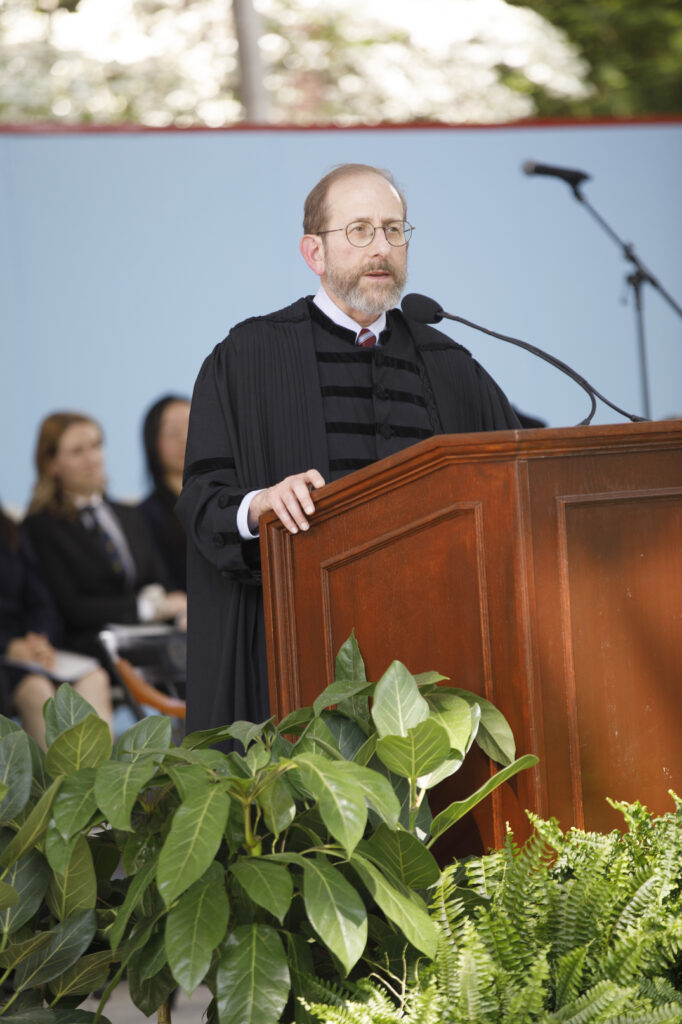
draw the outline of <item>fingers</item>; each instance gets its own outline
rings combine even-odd
[[[288,477],[257,495],[252,504],[252,510],[256,519],[264,512],[268,510],[274,511],[286,529],[293,534],[310,529],[307,517],[314,513],[315,508],[310,491],[324,486],[325,482],[318,470],[312,469],[302,473]]]

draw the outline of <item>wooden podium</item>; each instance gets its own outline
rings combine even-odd
[[[623,823],[604,798],[642,802],[658,814],[672,809],[668,789],[682,793],[682,420],[621,425],[437,436],[316,492],[316,512],[309,532],[291,536],[270,513],[261,526],[271,703],[277,717],[308,703],[333,679],[334,653],[354,628],[371,679],[376,680],[396,657],[414,672],[434,669],[450,677],[451,684],[482,694],[502,710],[513,728],[519,753],[537,753],[540,765],[514,778],[468,816],[449,853],[470,852],[502,843],[507,819],[521,839],[528,831],[524,807],[559,819],[561,825],[606,831]],[[473,791],[492,770],[476,746],[462,769],[432,803],[444,803]]]

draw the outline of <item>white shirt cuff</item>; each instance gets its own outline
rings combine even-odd
[[[236,519],[237,529],[241,537],[245,540],[255,539],[259,537],[259,533],[258,528],[254,534],[249,530],[248,517],[249,507],[254,496],[260,493],[264,488],[250,491],[245,495],[240,504],[237,513]]]
[[[166,596],[166,590],[159,584],[148,584],[141,589],[137,595],[137,610],[138,618],[141,623],[149,623],[157,621],[159,617],[160,607]]]

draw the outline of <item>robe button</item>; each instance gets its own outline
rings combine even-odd
[[[381,400],[384,400],[388,398],[388,393],[386,388],[381,384],[377,384],[374,389],[375,396]]]
[[[218,504],[219,508],[223,509],[227,507],[229,503],[229,495],[225,494],[226,493],[221,493],[218,498]]]
[[[221,548],[225,546],[225,540],[224,536],[220,533],[215,533],[212,538],[212,541],[215,547]]]
[[[379,431],[382,437],[387,440],[393,436],[393,431],[392,427],[388,424],[382,424]]]

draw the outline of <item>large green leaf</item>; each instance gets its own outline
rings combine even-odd
[[[19,904],[8,907],[0,912],[0,933],[11,934],[31,919],[38,910],[44,898],[50,878],[50,869],[41,853],[33,848],[12,864],[4,877],[4,882],[19,894]],[[3,840],[10,830],[2,830]]]
[[[239,720],[231,723],[229,727],[229,736],[239,741],[246,751],[252,742],[261,736],[265,727],[266,722],[256,724],[252,722]]]
[[[145,1016],[149,1017],[157,1011],[162,1004],[166,1002],[177,985],[167,964],[155,974],[148,977],[143,975],[144,962],[142,958],[134,957],[127,966],[127,975],[128,987],[132,1001]]]
[[[219,864],[214,861],[204,875],[198,880],[178,899],[177,904],[168,912],[165,928],[165,943],[169,965],[175,980],[190,994],[204,978],[210,966],[213,951],[224,938],[229,919],[229,905],[223,872]]]
[[[534,755],[524,755],[506,767],[502,769],[489,779],[467,799],[454,802],[435,817],[432,823],[430,845],[456,822],[501,784],[521,771],[538,763],[538,758]]]
[[[68,776],[85,767],[96,767],[109,758],[112,747],[110,730],[106,722],[92,712],[82,720],[59,734],[49,748],[46,755],[46,770],[53,779],[61,775]]]
[[[338,758],[340,753],[336,740],[324,720],[315,717],[308,725],[295,745],[294,750],[297,757],[303,754],[318,754],[329,759]]]
[[[296,709],[282,719],[278,726],[279,731],[284,734],[298,735],[313,718],[314,714],[312,707],[303,707],[305,708]]]
[[[404,831],[393,831],[382,824],[370,838],[362,844],[362,852],[368,852],[379,865],[411,889],[426,889],[438,880],[440,873],[439,865],[433,856],[416,836]]]
[[[20,898],[16,890],[10,885],[3,881],[0,881],[0,910],[4,910],[8,908],[15,907],[19,904]]]
[[[323,855],[305,859],[303,871],[303,893],[306,912],[310,922],[321,940],[340,962],[347,974],[363,953],[367,942],[367,915],[365,906],[358,892],[336,868]]]
[[[20,726],[14,721],[4,715],[0,714],[0,738],[11,733],[23,732]]]
[[[96,919],[94,910],[87,910],[78,913],[57,925],[51,932],[51,941],[47,946],[33,953],[20,963],[15,972],[15,986],[18,991],[29,987],[33,988],[51,981],[69,969],[87,949],[94,936],[96,927]]]
[[[3,1024],[57,1024],[57,1018],[54,1010],[39,1006],[31,1005],[16,1009],[12,1006],[2,1017]],[[69,1024],[76,1024],[76,1021],[69,1018]],[[89,1024],[92,1022],[94,1016],[90,1015]]]
[[[152,858],[139,867],[131,881],[122,905],[118,908],[117,915],[109,935],[109,940],[112,951],[116,951],[123,937],[128,922],[132,914],[141,901],[147,889],[155,877],[158,866],[157,858]]]
[[[92,706],[69,684],[65,683],[58,687],[55,697],[48,700],[44,708],[44,714],[46,730],[46,744],[49,748],[57,737],[62,733],[94,713]]]
[[[472,716],[469,704],[456,695],[447,692],[440,696],[437,690],[434,694],[428,695],[426,699],[431,709],[431,717],[445,728],[449,736],[451,748],[462,752],[467,749],[472,729]]]
[[[314,755],[304,755],[293,761],[296,771],[292,773],[296,786],[300,782],[304,789],[315,798],[321,816],[327,828],[332,835],[343,847],[349,853],[363,836],[367,820],[367,809],[363,792],[355,785],[349,782],[348,777],[344,772],[345,762],[333,762]]]
[[[96,1015],[95,1011],[82,1010],[78,1009],[74,1010],[57,1006],[52,1010],[53,1016],[53,1024],[112,1024],[109,1018],[102,1014]],[[29,1024],[40,1024],[37,1021]],[[6,1024],[12,1024],[8,1020]]]
[[[267,828],[276,836],[285,830],[293,821],[296,815],[296,806],[289,787],[281,776],[272,771],[263,788],[258,791],[257,801],[262,811]]]
[[[0,740],[0,782],[7,786],[7,791],[0,803],[0,822],[10,822],[25,807],[31,794],[32,774],[31,757],[28,738],[25,732],[17,730],[6,733]]]
[[[360,724],[354,717],[348,717],[346,713],[340,713],[336,711],[326,711],[323,716],[324,721],[334,738],[335,743],[344,759],[351,762],[367,740],[367,727],[364,723]],[[367,705],[367,722],[369,722],[369,705]],[[347,703],[342,707],[348,707]],[[372,735],[376,734],[372,730]]]
[[[386,916],[390,920],[400,929],[411,944],[431,958],[435,957],[439,935],[436,925],[429,915],[425,907],[417,906],[413,897],[403,892],[389,883],[378,868],[369,860],[356,851],[351,858],[351,863],[377,904]]]
[[[97,884],[94,866],[89,846],[84,836],[79,834],[66,870],[63,874],[54,874],[50,883],[47,894],[48,905],[54,916],[61,920],[69,917],[78,911],[95,907],[97,900]]]
[[[83,955],[78,961],[51,983],[50,989],[56,999],[60,999],[66,996],[77,995],[85,996],[105,986],[107,982],[112,956],[108,950]]]
[[[46,858],[53,871],[59,874],[64,874],[72,855],[74,847],[79,837],[78,833],[66,841],[55,827],[53,819],[45,834],[43,847]]]
[[[384,822],[393,827],[397,824],[400,814],[400,802],[391,783],[385,776],[374,770],[352,762],[342,762],[333,769],[341,780],[353,785],[362,793],[367,803],[379,816]]]
[[[427,702],[421,695],[414,678],[404,665],[398,661],[393,661],[376,685],[372,710],[372,717],[380,737],[393,736],[407,736],[409,730],[428,718],[430,712]]]
[[[53,806],[53,813],[56,826],[64,839],[69,839],[86,826],[97,810],[97,801],[94,790],[95,772],[94,767],[87,767],[68,777],[64,780]]]
[[[460,768],[464,760],[464,756],[456,752],[451,752],[455,754],[443,761],[432,771],[418,777],[417,782],[418,787],[422,789],[431,789],[439,783],[448,778]]]
[[[267,910],[282,923],[291,903],[293,895],[293,881],[290,873],[285,865],[267,861],[260,857],[241,857],[229,867],[231,872],[253,901]]]
[[[314,715],[319,715],[326,709],[357,697],[369,695],[374,690],[374,684],[351,678],[339,678],[323,690],[314,701],[313,706]]]
[[[229,811],[230,798],[218,785],[207,792],[196,794],[176,810],[169,833],[161,850],[157,875],[157,885],[166,907],[204,873],[216,854],[224,833]]]
[[[483,751],[494,761],[503,765],[509,765],[515,759],[515,743],[512,731],[503,714],[491,703],[484,698],[468,691],[455,688],[447,688],[442,691],[459,697],[471,705],[478,704],[481,711],[480,723],[476,741]]]
[[[41,841],[50,821],[52,805],[63,780],[58,777],[43,795],[28,815],[17,833],[4,849],[0,858],[0,868],[8,867]]]
[[[113,759],[121,761],[130,761],[150,751],[163,751],[171,746],[172,738],[172,723],[170,717],[157,715],[151,715],[144,718],[131,727],[116,740],[111,755]]]
[[[450,742],[445,728],[429,717],[408,730],[406,735],[386,735],[377,742],[377,756],[393,773],[409,779],[416,779],[436,769],[450,755]]]
[[[51,940],[50,932],[42,931],[34,934],[27,939],[15,942],[9,941],[0,954],[0,968],[3,970],[11,970],[21,961],[25,959],[32,953],[46,946]]]
[[[173,765],[165,762],[164,769],[173,781],[182,802],[187,801],[191,796],[200,791],[205,791],[213,785],[213,780],[211,775],[202,765],[196,764]]]
[[[290,989],[290,979],[286,956],[281,940],[274,928],[260,924],[238,926],[229,936],[219,959],[216,974],[216,1000],[219,1024],[277,1024],[288,998]]]
[[[361,682],[366,682],[366,671],[364,662],[353,630],[348,638],[340,647],[335,660],[335,680],[347,680]]]
[[[152,757],[147,756],[130,761],[108,761],[100,765],[96,772],[94,792],[97,802],[112,826],[121,830],[132,831],[131,820],[131,811],[139,793],[156,772],[156,763]]]

